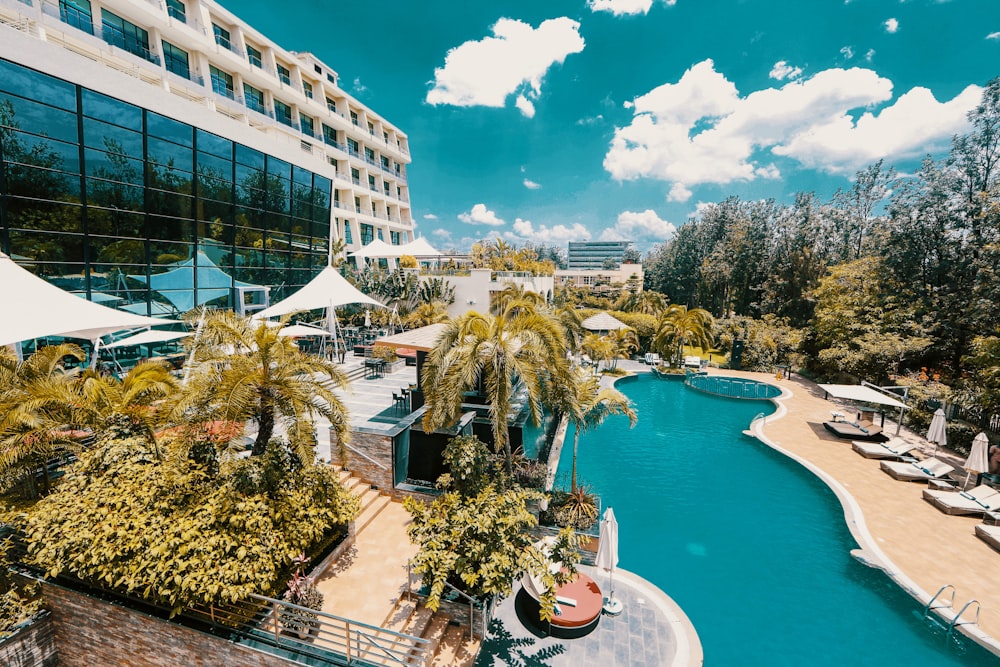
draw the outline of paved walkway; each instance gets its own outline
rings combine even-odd
[[[767,381],[786,389],[786,397],[780,400],[785,412],[767,419],[761,430],[762,439],[802,460],[827,479],[846,507],[847,523],[869,560],[882,563],[886,572],[924,603],[946,583],[956,587],[955,603],[960,608],[967,600],[976,599],[982,603],[980,630],[993,637],[1000,637],[1000,555],[975,536],[974,528],[982,519],[946,515],[922,499],[923,484],[897,481],[881,471],[878,461],[864,458],[852,450],[850,441],[837,439],[821,426],[839,406],[823,398],[823,392],[812,382],[797,378],[776,381],[772,375],[718,371],[730,375],[739,375]]]
[[[417,548],[411,544],[406,532],[410,517],[399,502],[391,502],[359,533],[355,544],[348,552],[317,577],[317,588],[325,595],[322,611],[372,625],[381,626],[389,615],[406,583],[406,563],[416,554]]]

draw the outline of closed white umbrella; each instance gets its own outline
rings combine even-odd
[[[968,472],[965,484],[966,485],[973,472],[977,474],[986,473],[989,469],[988,451],[989,443],[987,435],[982,431],[973,439],[970,455],[963,466]]]
[[[613,574],[618,562],[618,525],[612,508],[610,506],[605,512],[600,526],[599,543],[595,566],[609,572],[609,595],[604,605],[604,611],[610,615],[620,614],[623,608],[622,603],[614,597]]]
[[[947,423],[945,413],[942,408],[938,408],[934,414],[926,436],[928,441],[936,443],[935,448],[936,455],[938,447],[945,446],[947,442]]]

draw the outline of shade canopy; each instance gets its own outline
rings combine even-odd
[[[0,310],[3,316],[0,326],[0,346],[46,336],[59,336],[92,340],[116,331],[177,323],[172,320],[156,319],[109,308],[81,298],[50,283],[19,266],[7,254],[0,253]]]
[[[416,257],[438,257],[443,254],[434,248],[423,236],[415,239],[410,243],[399,246],[399,250],[404,254]]]
[[[255,318],[271,318],[295,312],[340,306],[348,304],[359,303],[385,307],[382,303],[366,295],[341,276],[337,269],[328,266],[308,283],[289,297],[255,314]]]
[[[358,250],[350,253],[353,257],[361,259],[374,258],[397,258],[407,253],[400,252],[401,246],[394,246],[387,243],[381,239],[375,239]]]
[[[330,332],[322,329],[301,324],[295,324],[283,328],[279,331],[279,335],[283,336],[296,338],[301,337],[312,337],[316,336],[323,337],[327,337],[331,336]]]
[[[438,323],[379,338],[375,341],[375,345],[396,348],[405,348],[427,352],[433,350],[447,327],[445,323]]]
[[[934,414],[929,427],[927,435],[927,440],[936,443],[937,446],[945,446],[947,443],[947,423],[945,413],[942,408],[938,408]]]
[[[184,332],[153,330],[148,330],[116,341],[106,345],[102,345],[103,349],[112,349],[139,345],[144,344],[152,344],[173,341],[192,335],[190,333]]]
[[[906,404],[885,394],[866,386],[858,385],[826,384],[818,385],[831,397],[859,402],[890,406],[896,408],[908,408]]]
[[[626,324],[606,312],[601,312],[584,320],[582,323],[583,328],[592,331],[607,331],[618,330],[628,328]]]
[[[174,264],[170,270],[147,277],[143,275],[132,275],[128,277],[143,283],[147,283],[151,289],[157,291],[172,304],[180,312],[185,312],[216,299],[230,296],[232,287],[249,288],[265,291],[265,287],[236,280],[216,265],[204,252],[199,250],[196,254],[197,265],[194,257]],[[197,302],[195,302],[195,279],[197,279]]]
[[[613,572],[618,564],[618,525],[612,508],[610,506],[605,512],[600,525],[599,546],[595,561],[596,567]]]

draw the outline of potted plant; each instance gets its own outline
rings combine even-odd
[[[303,639],[307,638],[313,630],[319,627],[319,620],[318,615],[306,609],[318,610],[322,608],[323,596],[316,587],[313,578],[303,575],[303,567],[309,560],[303,553],[294,560],[297,566],[295,573],[287,585],[287,589],[283,596],[283,600],[304,609],[300,609],[292,607],[283,607],[280,614],[280,621],[285,631],[294,633]]]

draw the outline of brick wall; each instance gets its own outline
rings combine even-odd
[[[204,667],[217,667],[221,665],[238,665],[242,667],[294,667],[296,663],[218,638],[123,607],[102,601],[45,581],[42,592],[51,610],[51,620],[54,628],[60,667]]]
[[[352,475],[390,495],[396,500],[400,500],[406,495],[395,490],[392,469],[392,454],[393,442],[391,437],[375,434],[352,432],[349,446],[379,463],[374,463],[353,451],[348,450],[346,463],[339,457],[335,433],[331,429],[331,461],[348,469]]]
[[[42,612],[42,614],[20,628],[0,643],[0,665],[15,667],[50,667],[59,664],[54,636],[54,626],[49,612]]]

